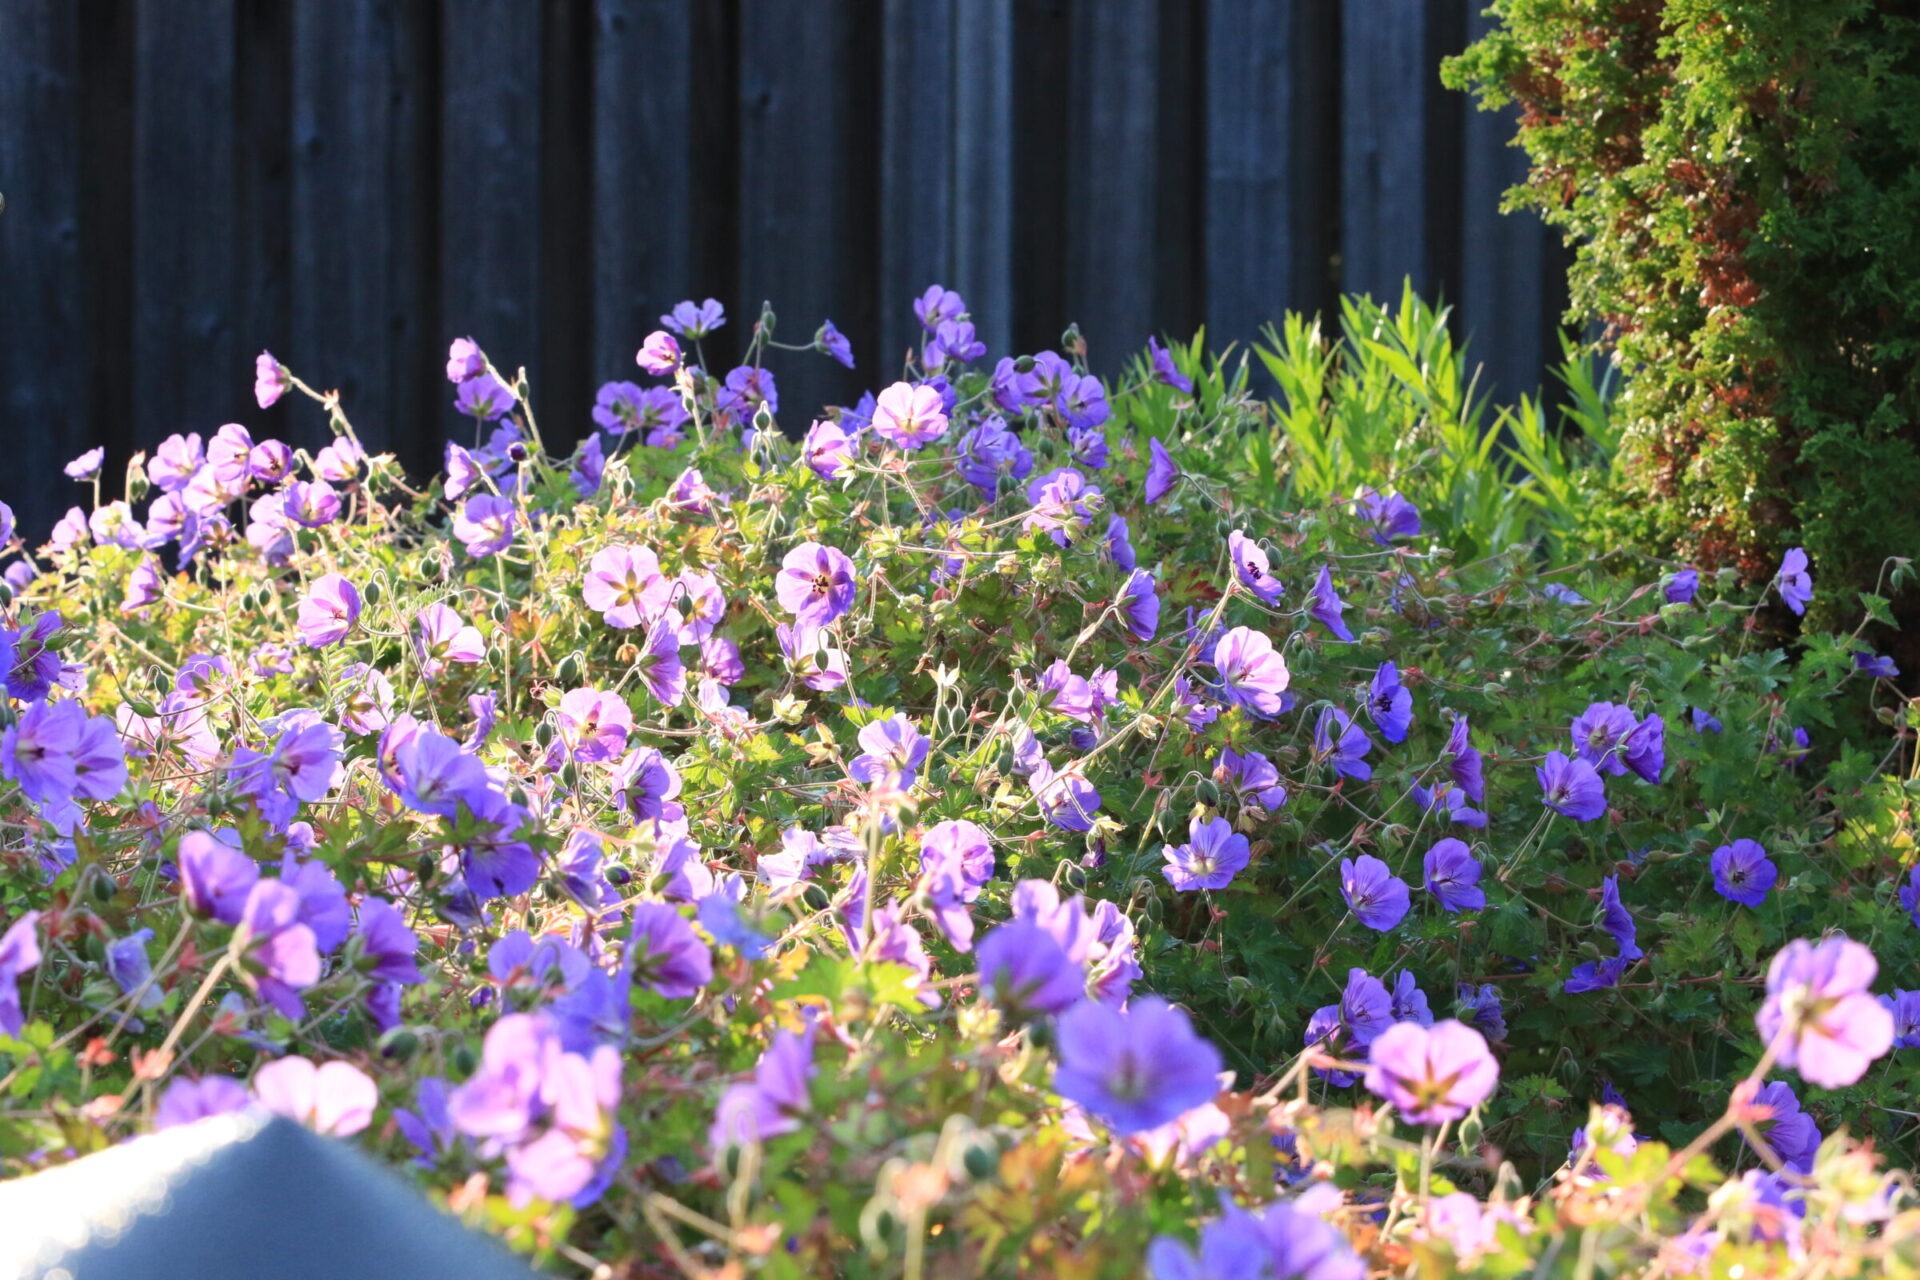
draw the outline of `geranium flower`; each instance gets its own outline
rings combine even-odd
[[[1082,1002],[1059,1017],[1056,1033],[1059,1059],[1054,1078],[1054,1092],[1086,1109],[1120,1136],[1130,1136],[1166,1124],[1218,1095],[1222,1061],[1216,1048],[1195,1033],[1185,1012],[1154,996],[1144,996],[1122,1010],[1093,1000]]]
[[[779,602],[794,618],[796,626],[810,630],[827,626],[851,609],[857,594],[857,578],[851,561],[841,550],[808,541],[788,551],[775,581],[776,595]]]
[[[1591,821],[1604,815],[1607,808],[1604,785],[1593,765],[1580,758],[1569,758],[1558,751],[1548,753],[1543,763],[1536,768],[1536,775],[1543,791],[1544,803],[1557,812],[1580,821]]]
[[[1364,759],[1373,745],[1370,739],[1345,711],[1337,707],[1329,706],[1322,709],[1316,723],[1314,741],[1314,758],[1327,762],[1337,775],[1366,782],[1372,775],[1372,768]]]
[[[1763,1042],[1774,1048],[1780,1065],[1797,1069],[1807,1081],[1831,1089],[1855,1084],[1875,1059],[1887,1052],[1893,1041],[1893,1020],[1887,1009],[1868,992],[1879,966],[1869,949],[1843,936],[1831,936],[1817,943],[1795,939],[1773,957],[1767,976],[1767,996],[1755,1021]]]
[[[1459,1119],[1491,1095],[1499,1079],[1499,1069],[1483,1037],[1476,1030],[1450,1019],[1427,1028],[1411,1022],[1396,1023],[1371,1043],[1365,1082],[1367,1089],[1392,1104],[1406,1118],[1420,1124],[1439,1124]]]
[[[1809,562],[1806,552],[1801,548],[1795,547],[1786,552],[1774,582],[1782,601],[1797,615],[1803,615],[1813,595],[1813,581],[1808,570]]]
[[[1156,437],[1149,441],[1150,463],[1145,483],[1144,498],[1149,506],[1156,504],[1168,495],[1178,483],[1181,472],[1162,443]]]
[[[1228,535],[1229,556],[1239,581],[1253,591],[1256,597],[1269,605],[1277,603],[1284,592],[1284,587],[1271,573],[1268,556],[1260,546],[1237,528]]]
[[[1726,899],[1743,905],[1756,907],[1763,904],[1769,891],[1777,881],[1778,871],[1761,844],[1749,839],[1740,839],[1714,850],[1710,863],[1716,892]]]
[[[1343,859],[1340,864],[1342,897],[1356,918],[1366,927],[1382,932],[1390,931],[1407,915],[1410,905],[1410,891],[1406,883],[1394,875],[1386,863],[1371,855],[1362,855],[1357,859]]]
[[[1424,887],[1438,899],[1444,909],[1451,913],[1463,910],[1480,910],[1486,905],[1485,891],[1477,886],[1482,873],[1481,865],[1464,842],[1450,837],[1438,840],[1423,858]]]
[[[1236,627],[1225,633],[1214,646],[1211,662],[1219,673],[1226,698],[1257,716],[1270,717],[1280,714],[1285,708],[1283,696],[1290,682],[1290,673],[1284,658],[1276,651],[1269,637],[1244,627]]]
[[[359,619],[362,598],[354,584],[338,573],[329,573],[314,581],[308,593],[299,603],[297,615],[298,631],[303,642],[313,648],[325,647],[345,638]]]
[[[1306,609],[1309,615],[1320,622],[1339,640],[1352,643],[1354,637],[1344,621],[1345,604],[1335,589],[1331,578],[1330,567],[1322,565],[1314,586],[1306,601]]]
[[[1413,720],[1412,694],[1400,680],[1396,664],[1388,660],[1380,665],[1371,683],[1367,708],[1375,724],[1390,743],[1404,742]]]
[[[1246,836],[1236,833],[1226,820],[1219,818],[1207,820],[1196,818],[1190,823],[1189,844],[1169,845],[1163,849],[1165,879],[1177,890],[1222,889],[1228,886],[1236,874],[1249,864],[1250,846]]]
[[[948,430],[949,420],[939,393],[932,385],[895,382],[877,396],[873,418],[873,431],[903,450],[918,450],[943,437]]]

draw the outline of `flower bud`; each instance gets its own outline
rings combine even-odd
[[[561,684],[571,687],[579,685],[582,673],[582,655],[577,650],[561,660],[556,670],[556,677]]]
[[[469,1076],[477,1069],[478,1059],[473,1049],[467,1043],[461,1043],[451,1051],[450,1060],[457,1076],[462,1079]]]
[[[1023,374],[1031,373],[1036,366],[1036,362],[1033,356],[1029,354],[1020,356],[1015,359],[1013,367],[1016,373]]]
[[[969,1144],[966,1148],[963,1157],[963,1166],[968,1176],[977,1181],[986,1180],[997,1175],[999,1168],[999,1152],[989,1138],[982,1137]]]
[[[417,1033],[406,1027],[395,1027],[383,1034],[378,1043],[379,1051],[384,1058],[404,1062],[410,1060],[419,1049],[420,1041]]]
[[[376,578],[368,582],[361,592],[363,600],[366,605],[371,606],[379,604],[383,594],[383,588],[381,580]]]

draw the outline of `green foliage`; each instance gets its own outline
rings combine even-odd
[[[1447,311],[1418,299],[1408,286],[1396,308],[1360,295],[1343,299],[1338,335],[1328,335],[1320,320],[1289,313],[1253,350],[1279,390],[1268,410],[1275,430],[1248,426],[1243,451],[1260,501],[1273,507],[1322,506],[1347,500],[1363,487],[1398,491],[1418,505],[1429,528],[1467,561],[1537,538],[1553,554],[1585,543],[1595,494],[1607,483],[1617,442],[1608,406],[1609,389],[1590,356],[1569,349],[1557,375],[1569,394],[1556,425],[1540,400],[1524,397],[1518,406],[1496,408],[1476,389],[1475,368],[1449,332]]]
[[[1908,7],[1850,0],[1494,0],[1495,30],[1445,69],[1449,84],[1474,89],[1486,109],[1516,104],[1532,172],[1508,203],[1538,210],[1573,243],[1572,318],[1607,325],[1609,343],[1630,373],[1616,408],[1625,428],[1624,468],[1638,502],[1617,508],[1617,525],[1665,540],[1704,565],[1735,564],[1756,582],[1770,576],[1782,550],[1802,542],[1829,581],[1872,590],[1885,558],[1920,548],[1920,459],[1915,426],[1920,404],[1920,108],[1920,22]],[[1814,606],[1828,620],[1847,615],[1849,590]]]

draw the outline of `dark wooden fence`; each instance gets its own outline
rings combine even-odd
[[[0,436],[8,450],[0,492],[39,531],[72,499],[57,464],[95,443],[108,446],[110,471],[169,432],[234,421],[308,442],[322,429],[311,408],[254,408],[251,357],[268,347],[312,381],[343,389],[363,435],[427,469],[453,419],[441,358],[449,337],[472,333],[501,362],[528,366],[546,423],[580,425],[599,381],[633,376],[636,345],[675,299],[713,295],[727,302],[736,343],[764,298],[776,305],[781,338],[801,342],[829,315],[856,344],[858,373],[798,354],[777,364],[786,421],[880,383],[914,338],[909,299],[934,280],[963,291],[995,353],[1054,346],[1065,323],[1077,320],[1105,367],[1154,331],[1246,340],[1284,309],[1326,310],[1343,290],[1396,294],[1404,277],[1450,301],[1492,383],[1509,393],[1540,383],[1564,289],[1559,247],[1535,221],[1498,214],[1499,193],[1524,168],[1508,123],[1440,87],[1436,68],[1484,22],[1465,0],[0,0]]]

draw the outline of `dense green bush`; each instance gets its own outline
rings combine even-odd
[[[1873,591],[1884,558],[1920,550],[1920,158],[1920,19],[1911,6],[1848,0],[1494,0],[1495,30],[1446,69],[1450,84],[1475,88],[1486,108],[1517,104],[1532,173],[1510,202],[1538,210],[1576,246],[1571,310],[1578,320],[1602,322],[1629,375],[1619,403],[1633,488],[1654,503],[1622,510],[1621,527],[1655,535],[1706,565],[1736,564],[1753,580],[1764,579],[1787,546],[1805,543],[1831,583],[1827,619],[1843,617],[1858,591]]]
[[[259,1104],[407,1166],[452,1208],[569,1273],[701,1277],[1358,1277],[1367,1272],[1614,1275],[1705,1252],[1763,1275],[1809,1258],[1831,1275],[1915,1267],[1920,1214],[1885,1154],[1909,1158],[1920,994],[1899,989],[1919,961],[1905,707],[1853,634],[1813,633],[1796,657],[1754,640],[1755,591],[1629,552],[1548,554],[1598,469],[1521,436],[1510,464],[1430,311],[1350,305],[1339,345],[1290,320],[1265,355],[1283,391],[1273,412],[1247,398],[1246,363],[1157,349],[1115,390],[1053,352],[986,365],[959,297],[935,288],[920,301],[927,338],[913,376],[784,440],[764,323],[741,367],[716,377],[697,354],[720,309],[685,304],[639,354],[656,385],[609,382],[595,407],[533,413],[531,388],[457,341],[447,367],[464,423],[441,475],[418,486],[357,444],[343,405],[262,356],[258,396],[311,395],[338,438],[310,457],[231,425],[163,442],[120,496],[75,509],[0,590],[0,1168],[19,1174],[147,1131]],[[1855,707],[1898,725],[1866,751],[1827,728]],[[1598,393],[1576,373],[1572,398],[1605,455]],[[1799,602],[1815,585],[1795,566],[1768,589]]]

